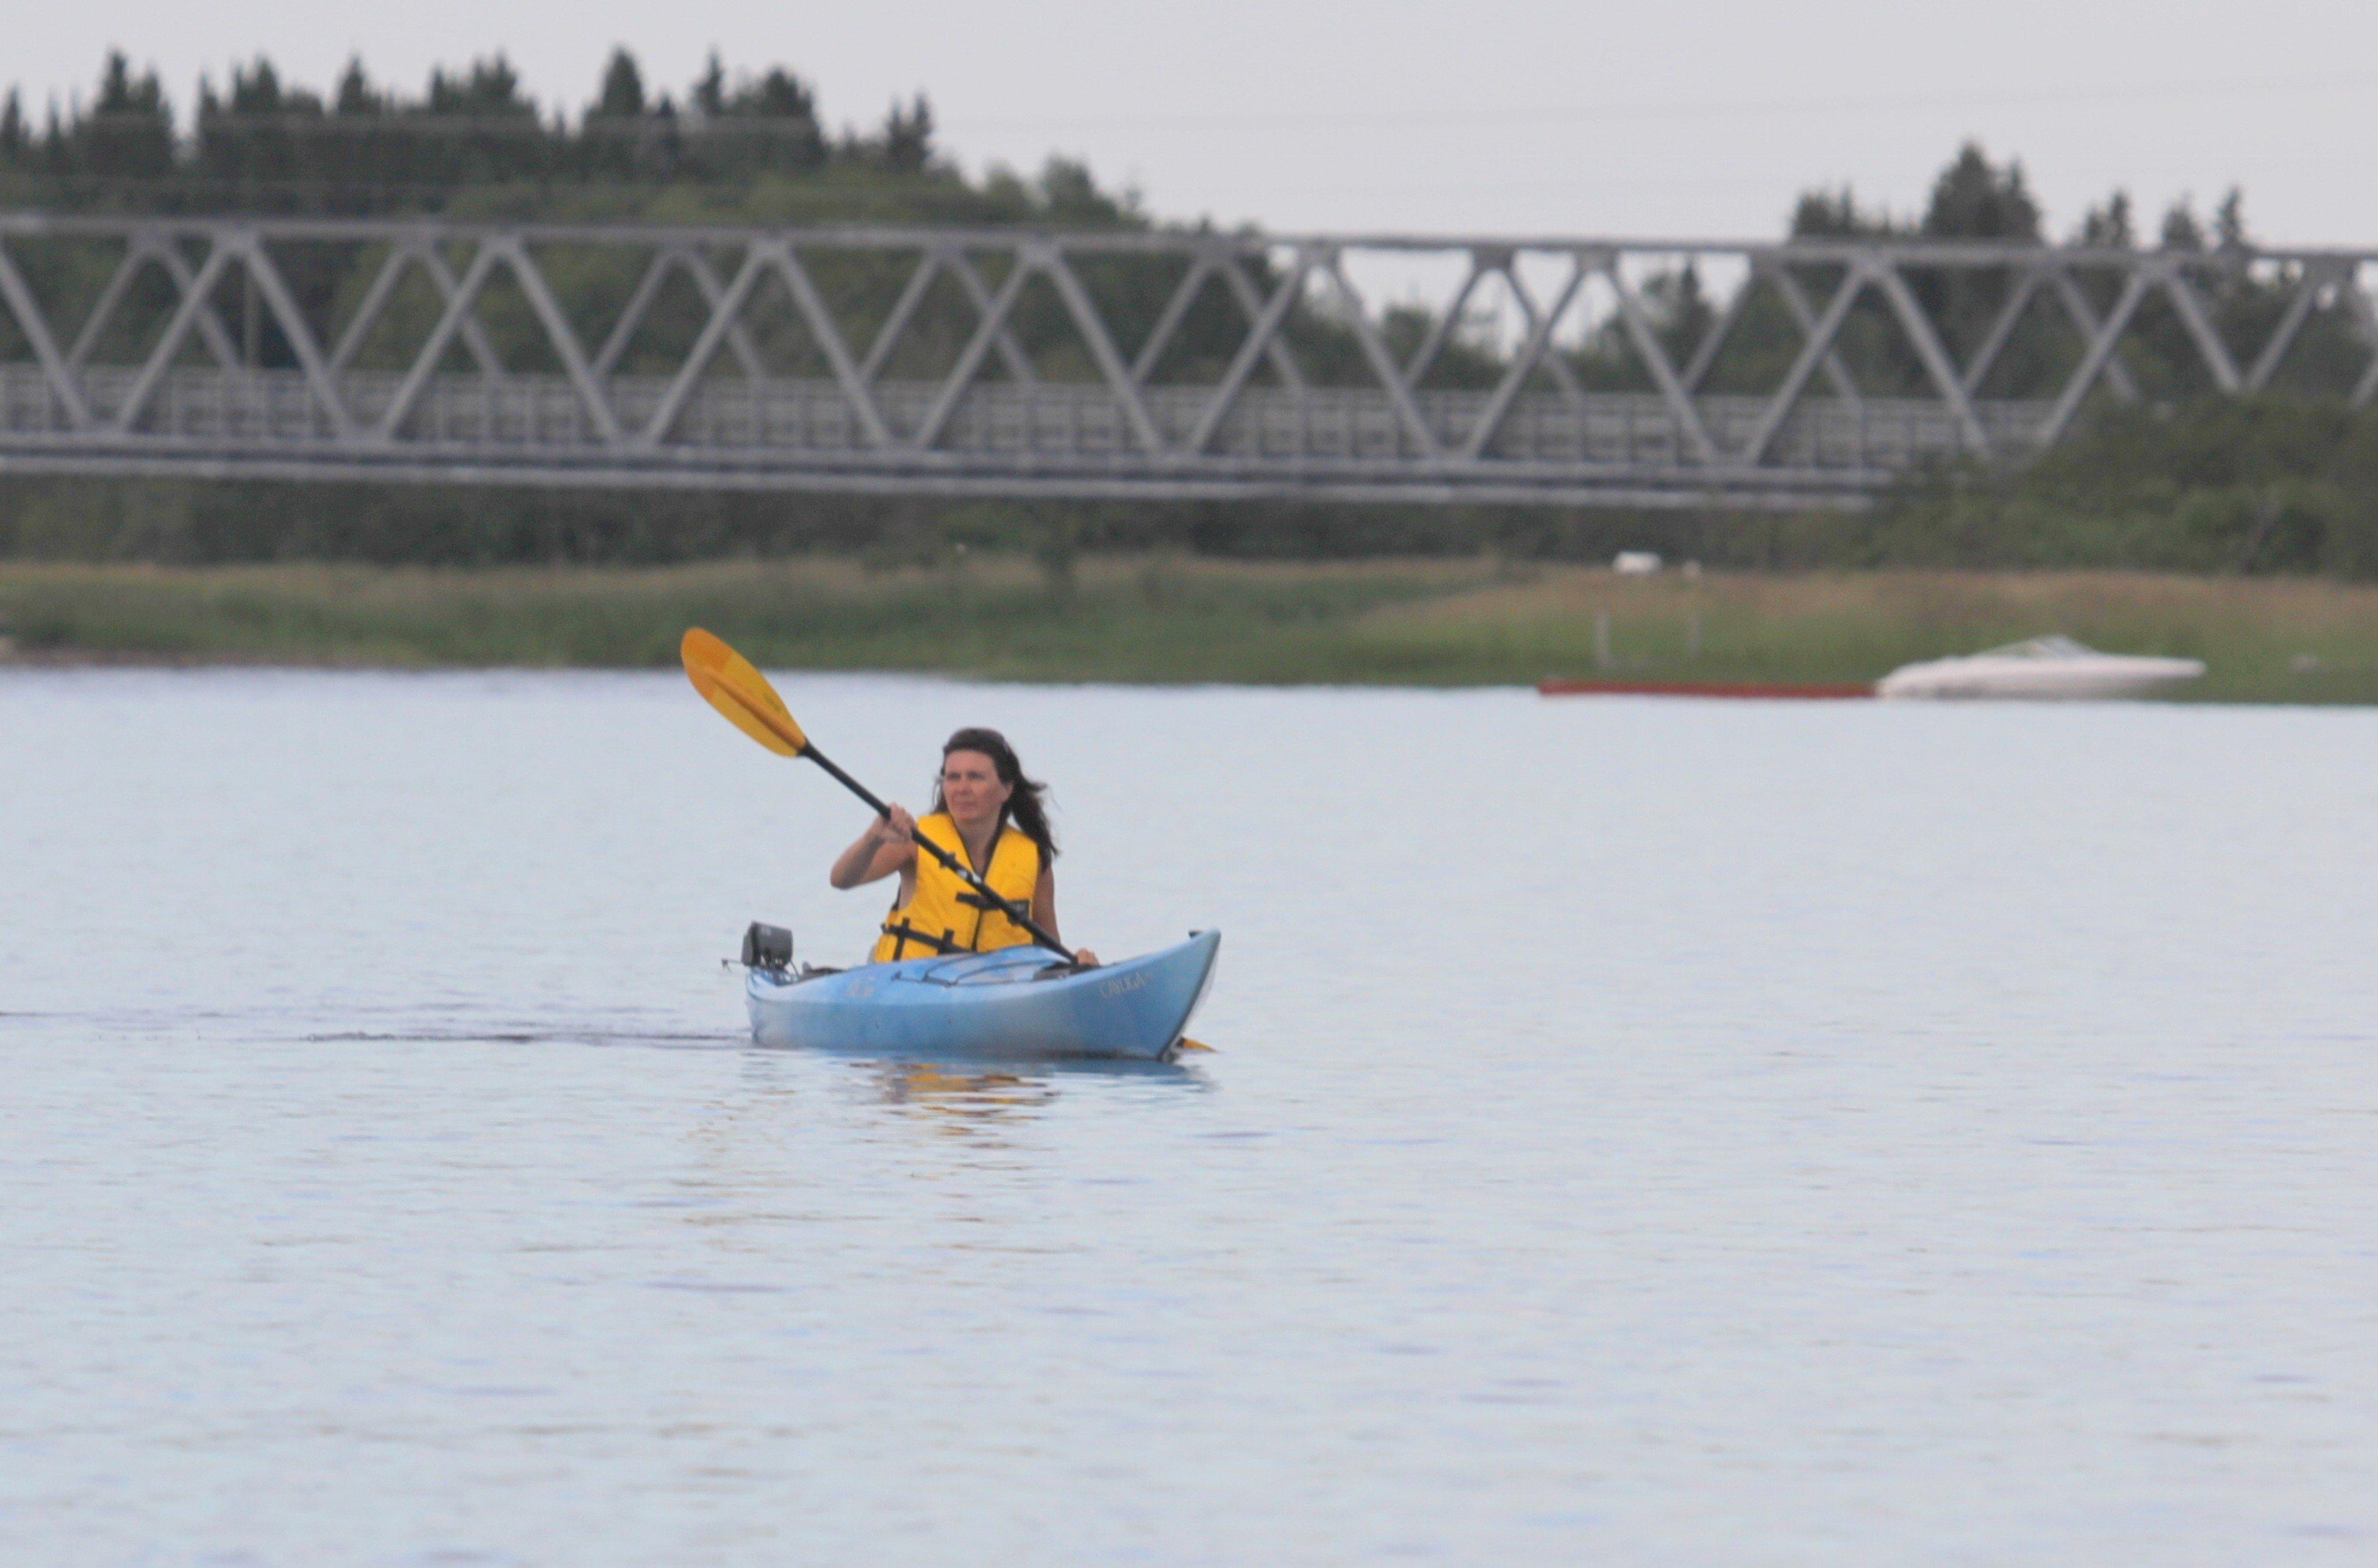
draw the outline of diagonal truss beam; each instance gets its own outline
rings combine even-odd
[[[2048,274],[2053,290],[2082,339],[2084,353],[2104,335],[2105,324],[2066,266],[2050,265]],[[2119,357],[2109,356],[2103,363],[2104,378],[2115,396],[2124,402],[2136,402],[2141,396],[2133,379]]]
[[[1207,451],[1246,388],[1256,364],[1267,355],[1322,258],[1308,247],[1299,247],[1286,273],[1257,314],[1219,383],[1214,389],[1182,449],[1192,455]]]
[[[351,439],[356,433],[350,411],[340,393],[312,329],[305,319],[278,269],[253,230],[236,235],[236,254],[298,361],[307,386],[336,437]]]
[[[91,306],[66,355],[66,363],[78,371],[90,359],[126,293],[149,258],[144,238],[136,233],[127,245],[125,255]]]
[[[634,446],[648,451],[658,448],[673,431],[689,400],[721,346],[731,331],[763,273],[767,260],[760,245],[748,245],[739,268],[713,310],[702,331],[643,428],[633,436]]]
[[[699,247],[680,249],[678,259],[707,305],[715,310],[724,295],[725,286],[708,259]],[[728,329],[726,346],[748,379],[755,383],[766,381],[768,374],[750,330],[739,318]]]
[[[1739,288],[1735,289],[1702,335],[1702,339],[1680,372],[1680,383],[1688,393],[1697,393],[1747,309],[1760,271],[1755,265]]]
[[[1144,385],[1159,362],[1207,279],[1213,275],[1213,258],[1203,252],[1193,258],[1179,282],[1175,285],[1128,370],[1134,385]]]
[[[2043,445],[2052,444],[2067,432],[2082,405],[2101,375],[2106,373],[2123,332],[2156,280],[2152,269],[2142,268],[2129,273],[2113,307],[2088,343],[2083,358],[2040,426],[2039,437]]]
[[[2258,355],[2245,373],[2244,389],[2252,393],[2266,389],[2320,298],[2338,286],[2340,281],[2335,269],[2315,267],[2303,269],[2287,308]]]
[[[450,304],[459,287],[456,276],[434,241],[409,234],[390,246],[366,292],[342,329],[327,362],[333,374],[344,374],[385,314],[408,267],[418,267],[441,299]],[[456,329],[479,373],[493,378],[505,374],[501,361],[474,313],[466,310]]]
[[[675,247],[663,246],[654,253],[591,364],[593,374],[607,380],[614,372],[669,275],[679,265]],[[715,310],[716,302],[714,297],[705,301]]]
[[[1515,268],[1505,270],[1506,285],[1520,314],[1523,329],[1532,337],[1542,334],[1543,345],[1537,352],[1542,364],[1573,413],[1583,413],[1586,402],[1585,392],[1567,357],[1552,346],[1553,331],[1573,301],[1579,296],[1587,277],[1582,256],[1573,257],[1571,274],[1550,311],[1541,313],[1531,291]]]
[[[869,352],[859,366],[860,380],[871,384],[876,379],[919,309],[942,265],[941,253],[929,249],[920,254],[919,261],[873,338]]]
[[[2038,269],[2023,271],[1981,343],[1976,348],[1960,379],[1968,397],[1978,397],[1981,386],[2012,339],[2026,309],[2037,292],[2041,279]]]
[[[769,261],[792,296],[809,331],[823,353],[850,410],[856,415],[870,445],[880,449],[891,446],[892,437],[809,272],[789,244],[781,242],[770,247]]]
[[[390,246],[373,278],[335,342],[329,362],[333,373],[343,373],[351,365],[392,295],[410,254],[409,246],[400,243]]]
[[[2228,348],[2210,319],[2203,301],[2178,266],[2164,269],[2162,285],[2220,391],[2233,395],[2240,389],[2242,377]]]
[[[483,375],[498,378],[506,374],[500,355],[497,353],[473,306],[464,308],[456,329],[467,353]],[[415,257],[444,298],[452,299],[460,285],[450,265],[436,244],[422,246]]]
[[[1502,425],[1517,396],[1539,364],[1560,366],[1554,374],[1572,409],[1583,407],[1582,394],[1556,353],[1547,360],[1556,322],[1566,314],[1582,288],[1587,275],[1586,258],[1581,255],[1574,257],[1570,273],[1548,309],[1539,312],[1515,274],[1507,279],[1516,298],[1519,301],[1529,325],[1529,336],[1495,389],[1461,449],[1463,458],[1474,461],[1484,455]]]
[[[1140,384],[1124,365],[1092,300],[1058,247],[1047,245],[1037,254],[1036,264],[1050,277],[1075,326],[1089,349],[1094,364],[1123,411],[1141,450],[1155,454],[1168,449],[1142,395]]]
[[[1333,247],[1327,254],[1322,266],[1346,308],[1346,325],[1371,370],[1386,392],[1405,437],[1423,458],[1432,459],[1439,454],[1439,443],[1421,413],[1367,311],[1362,296],[1344,269],[1342,253]]]
[[[1242,257],[1231,257],[1219,263],[1219,271],[1252,329],[1259,321],[1265,306],[1263,297],[1242,266]],[[1283,386],[1299,392],[1305,389],[1305,377],[1277,329],[1265,341],[1264,356]]]
[[[1859,259],[1847,266],[1824,312],[1818,317],[1781,384],[1761,411],[1737,459],[1746,465],[1759,464],[1846,320],[1856,297],[1868,282],[1868,263]]]
[[[1815,336],[1818,321],[1802,283],[1789,268],[1775,268],[1770,274],[1777,291],[1805,339]],[[1857,387],[1840,357],[1837,348],[1829,345],[1820,355],[1819,364],[1835,395],[1856,408],[1862,401]]]
[[[943,266],[961,287],[979,314],[988,317],[992,312],[993,295],[963,248],[951,248],[943,255]],[[1028,385],[1039,379],[1034,366],[1005,325],[1006,311],[1001,311],[999,325],[993,329],[992,341],[1008,374],[1017,382]],[[1019,254],[1014,264],[1019,268],[1027,266],[1027,258]]]
[[[1976,453],[1988,457],[1991,448],[1989,438],[1965,387],[1934,326],[1923,311],[1897,266],[1886,264],[1875,269],[1875,280],[1942,401],[1948,404],[1968,446]]]
[[[1194,257],[1129,366],[1129,376],[1135,386],[1145,386],[1164,358],[1207,281],[1218,278],[1251,329],[1260,321],[1264,309],[1263,298],[1230,254],[1201,251]],[[1305,379],[1278,335],[1267,339],[1262,352],[1284,387],[1302,390]]]
[[[1416,388],[1434,364],[1448,340],[1459,331],[1472,294],[1488,275],[1510,266],[1513,253],[1503,247],[1474,249],[1470,253],[1468,270],[1453,297],[1441,311],[1435,313],[1422,341],[1401,373],[1406,385]]]
[[[1623,275],[1617,252],[1603,252],[1595,267],[1612,288],[1617,303],[1618,313],[1634,351],[1649,371],[1678,432],[1691,450],[1695,462],[1705,467],[1719,465],[1723,458],[1682,380],[1660,343],[1640,298]]]
[[[211,300],[211,287],[198,295],[192,323],[208,351],[221,367],[230,371],[242,367],[245,358],[222,324]],[[150,252],[186,296],[196,288],[196,275],[177,245],[169,238],[161,236],[150,241]]]
[[[647,317],[671,270],[683,270],[711,310],[716,310],[725,288],[699,248],[667,245],[656,250],[589,367],[598,380],[607,382]],[[766,380],[766,372],[747,330],[738,322],[728,327],[727,346],[750,380],[756,382]]]
[[[180,301],[161,339],[140,370],[110,423],[113,433],[122,436],[134,428],[161,381],[205,309],[207,297],[222,275],[234,251],[227,238],[218,235],[199,269],[182,290]]]
[[[65,412],[70,428],[78,431],[90,429],[94,421],[74,367],[59,351],[48,323],[4,243],[0,243],[0,303],[5,303],[36,357],[49,391]]]
[[[907,445],[920,453],[935,447],[979,374],[994,342],[1004,340],[1006,321],[1033,270],[1030,253],[1019,253],[997,293],[985,302],[979,323],[945,378],[927,413]],[[955,269],[967,267],[963,256],[953,252],[949,259]]]
[[[622,433],[607,396],[594,377],[579,340],[543,276],[517,235],[510,235],[490,242],[521,287],[592,424],[604,441],[617,443]]]
[[[394,442],[459,331],[479,292],[491,276],[499,254],[499,246],[491,241],[478,245],[439,317],[371,435],[380,442]]]

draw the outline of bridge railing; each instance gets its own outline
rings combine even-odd
[[[2364,276],[2376,255],[2339,251],[2150,251],[1849,241],[1746,243],[849,228],[792,229],[0,216],[0,468],[31,471],[1169,497],[1243,496],[1765,506],[1856,505],[1916,464],[1948,457],[2018,461],[2061,439],[2094,404],[2294,388],[2365,403],[2378,388],[2378,323]]]

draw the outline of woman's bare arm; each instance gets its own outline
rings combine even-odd
[[[1031,903],[1032,919],[1053,936],[1063,937],[1056,916],[1053,869],[1044,865],[1039,874]],[[1075,961],[1086,966],[1096,966],[1099,962],[1096,953],[1086,948],[1075,951]]]
[[[1030,904],[1030,913],[1034,921],[1053,935],[1061,935],[1056,914],[1052,869],[1044,865],[1040,870]]]
[[[895,804],[891,807],[888,815],[873,819],[865,832],[840,856],[830,871],[830,884],[840,891],[859,887],[915,866],[917,852],[913,839],[915,823],[908,811]]]

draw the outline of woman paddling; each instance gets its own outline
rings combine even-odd
[[[899,891],[871,959],[879,963],[938,952],[987,952],[1031,943],[1032,936],[935,859],[919,855],[915,840],[920,835],[964,860],[1000,898],[1024,907],[1037,924],[1057,934],[1052,864],[1057,853],[1045,811],[1045,785],[1025,777],[1014,749],[996,730],[971,726],[955,732],[945,744],[931,812],[919,820],[895,802],[841,856],[830,871],[831,885],[847,891],[899,872]],[[1086,948],[1075,952],[1076,963],[1094,966],[1096,955]]]

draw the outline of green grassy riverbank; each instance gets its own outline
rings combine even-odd
[[[686,625],[707,624],[767,667],[934,672],[990,678],[1165,682],[1504,684],[1596,674],[1646,680],[1861,681],[1906,663],[2058,630],[2114,651],[2193,655],[2212,665],[2192,699],[2259,701],[2378,702],[2378,587],[2302,579],[1895,570],[1833,574],[1717,573],[1624,580],[1601,569],[1482,562],[1247,563],[1171,557],[1087,558],[1057,577],[1021,558],[976,557],[946,567],[876,572],[838,557],[716,563],[648,569],[566,568],[443,570],[326,566],[206,568],[0,563],[0,656],[21,662],[265,663],[344,666],[668,666]]]

